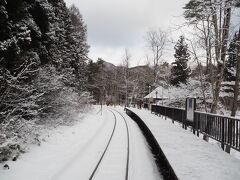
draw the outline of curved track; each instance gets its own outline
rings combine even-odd
[[[99,160],[90,177],[89,180],[93,179],[94,176],[100,164],[101,163],[104,156],[108,148],[111,141],[116,128],[116,118],[115,114],[111,111],[113,113],[114,117],[114,126],[110,137],[106,147],[105,147],[104,151]]]
[[[125,125],[127,133],[127,156],[126,160],[125,175],[125,180],[128,180],[128,176],[129,162],[129,130],[128,125],[125,118],[124,117],[121,113],[114,109],[111,110],[108,110],[113,114],[114,118],[114,126],[111,134],[107,144],[100,158],[97,163],[97,164],[92,172],[90,177],[89,180],[91,180],[95,178],[93,177],[97,177],[97,173],[96,173],[97,171],[101,165],[102,163],[103,165],[103,160],[107,153],[106,154],[107,150],[108,152],[109,146],[111,143],[113,139],[114,134],[117,127],[117,118],[115,113],[116,112],[123,118]],[[114,113],[112,110],[116,111]]]
[[[127,122],[124,116],[118,111],[114,109],[111,109],[117,112],[123,119],[126,127],[127,133],[127,147],[128,145],[127,150],[127,156],[126,169],[125,180],[128,180],[128,176],[129,162],[129,151],[130,147],[129,143],[130,145],[129,138],[130,140],[129,134],[129,130]]]

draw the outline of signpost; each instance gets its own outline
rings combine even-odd
[[[196,109],[196,98],[187,98],[186,101],[186,120],[185,125],[185,129],[187,128],[187,122],[188,122],[189,124],[189,121],[192,125],[193,129],[193,133],[195,134],[195,129],[197,129],[198,124],[194,119],[194,113]]]
[[[187,98],[186,101],[186,121],[191,122],[194,127],[194,113],[196,109],[196,98]],[[185,121],[184,125],[185,123],[185,127],[186,129],[186,125],[187,125]]]
[[[194,112],[196,108],[196,99],[194,98],[187,98],[186,101],[186,107],[187,117],[186,117],[188,121],[193,122],[194,118]]]

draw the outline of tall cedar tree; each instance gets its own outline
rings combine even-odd
[[[190,75],[190,69],[188,66],[188,62],[190,58],[190,55],[188,51],[188,46],[185,42],[185,40],[184,36],[180,36],[180,39],[175,46],[175,55],[174,53],[175,60],[172,64],[170,79],[171,84],[175,86],[179,86],[181,82],[182,83],[186,84],[188,79]]]
[[[70,107],[74,103],[73,100],[79,100],[75,96],[77,93],[82,94],[84,87],[84,81],[86,61],[88,50],[88,46],[86,40],[86,27],[77,8],[75,8],[76,14],[71,13],[66,6],[64,0],[51,0],[45,1],[33,0],[29,1],[25,0],[1,0],[0,4],[0,96],[0,132],[6,131],[1,127],[13,128],[13,124],[17,124],[17,121],[24,120],[30,120],[43,116],[50,117],[49,113],[61,112],[66,106]],[[75,21],[73,21],[73,16],[75,16]]]
[[[234,89],[234,83],[233,83],[236,79],[236,74],[237,56],[237,43],[238,33],[236,32],[232,40],[229,45],[228,52],[228,58],[227,56],[224,72],[224,79],[225,83],[224,84],[224,88],[225,92],[229,92],[233,93]]]
[[[88,59],[87,57],[89,50],[89,46],[87,42],[87,27],[85,24],[81,14],[78,8],[74,5],[72,5],[69,9],[70,17],[73,27],[72,37],[73,39],[74,44],[73,51],[75,51],[75,56],[73,56],[71,63],[72,67],[74,68],[74,72],[76,76],[76,85],[80,92],[87,89],[86,85],[87,87],[87,70],[86,72],[87,67],[87,63],[86,63]]]
[[[102,63],[101,65],[100,61],[94,62],[91,60],[90,60],[87,66],[87,83],[88,81],[87,88],[89,92],[91,92],[92,95],[95,100],[99,103],[101,98],[101,94],[100,90],[99,83],[101,83],[99,78],[101,73],[100,72],[102,69]]]

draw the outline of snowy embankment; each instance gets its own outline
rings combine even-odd
[[[65,166],[69,165],[70,161],[74,161],[77,152],[76,149],[82,147],[91,141],[103,124],[99,116],[93,115],[97,113],[93,112],[94,114],[88,114],[85,118],[80,120],[76,125],[72,126],[62,126],[57,128],[51,132],[51,136],[44,142],[42,142],[40,146],[33,145],[28,152],[20,156],[20,158],[15,162],[10,161],[6,162],[10,167],[9,171],[0,169],[0,180],[38,180],[42,179],[46,180],[51,178],[51,176],[58,174]],[[84,149],[81,150],[84,151]]]
[[[23,154],[16,162],[9,161],[10,170],[6,170],[0,169],[0,180],[74,180],[80,179],[87,180],[90,176],[100,158],[112,132],[114,123],[114,117],[107,107],[103,107],[103,113],[98,113],[99,107],[94,108],[96,109],[86,114],[75,126],[62,126],[53,131],[51,136],[39,146],[32,146],[28,153]],[[136,124],[124,113],[123,108],[117,108],[126,119],[129,127],[130,141],[129,174],[129,179],[136,180],[156,180],[161,179],[150,151],[144,138]],[[115,179],[124,179],[126,156],[126,129],[122,117],[115,111],[116,121],[116,131],[113,136],[112,140],[99,168],[94,179]]]
[[[73,162],[74,164],[76,158],[86,151],[85,147],[93,141],[95,137],[99,135],[98,133],[104,128],[106,121],[102,119],[99,115],[96,115],[97,110],[93,110],[91,113],[84,115],[86,116],[73,126],[62,126],[57,128],[51,132],[51,136],[44,142],[39,146],[33,145],[28,152],[20,156],[20,158],[15,162],[10,161],[6,163],[10,166],[10,170],[4,170],[0,169],[0,180],[39,180],[58,179],[57,176],[67,169]],[[81,171],[81,169],[78,170]],[[71,177],[68,178],[71,179]]]
[[[178,177],[178,178],[186,180],[204,180],[208,179],[215,180],[239,180],[240,174],[240,162],[239,160],[224,152],[219,147],[214,144],[208,143],[199,138],[195,136],[190,132],[183,129],[180,126],[172,124],[171,121],[166,120],[153,114],[149,111],[145,110],[139,110],[134,108],[130,108],[133,112],[137,114],[146,124],[150,129],[154,135]]]

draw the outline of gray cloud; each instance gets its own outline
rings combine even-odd
[[[74,4],[79,8],[88,27],[88,40],[91,47],[89,57],[96,59],[97,57],[101,57],[113,63],[118,64],[121,60],[124,47],[129,48],[130,53],[132,49],[132,56],[135,61],[135,65],[141,58],[142,60],[147,52],[144,52],[145,43],[143,37],[148,29],[153,28],[160,27],[167,30],[169,26],[179,23],[179,17],[183,12],[182,8],[188,0],[147,0],[103,0],[99,1],[95,0],[65,0],[67,5]]]

